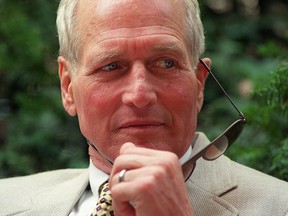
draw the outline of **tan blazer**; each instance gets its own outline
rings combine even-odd
[[[214,161],[207,161],[200,159],[191,178],[187,181],[187,185],[192,205],[196,216],[232,216],[236,215],[245,216],[288,216],[288,183],[277,179],[236,163],[224,156],[222,156]],[[88,169],[66,169],[56,171],[46,172],[29,176],[6,179],[0,180],[0,216],[14,215],[23,216],[67,216],[77,202],[88,185]],[[197,133],[198,139],[193,149],[195,153],[200,149],[210,143],[203,134]]]

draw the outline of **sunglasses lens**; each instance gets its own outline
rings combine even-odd
[[[224,133],[228,139],[229,141],[229,145],[231,145],[239,136],[243,130],[244,126],[246,122],[246,119],[238,119],[237,121],[230,126],[231,127],[227,129]]]
[[[244,127],[245,121],[247,120],[243,119],[239,119],[231,125],[226,131],[213,141],[212,141],[211,145],[206,151],[204,154],[203,158],[204,158],[207,160],[213,160],[217,158],[223,154],[226,150],[238,137],[241,133]]]
[[[213,160],[217,158],[223,154],[226,150],[238,137],[241,133],[244,127],[246,120],[245,118],[241,118],[236,121],[229,127],[217,138],[213,141],[206,147],[199,152],[193,157],[188,160],[187,162],[182,165],[182,169],[185,181],[187,181],[193,172],[196,164],[196,161],[201,157],[202,157],[206,160]]]
[[[213,141],[212,145],[206,150],[203,157],[208,160],[212,160],[218,157],[224,153],[228,146],[229,142],[224,133],[223,135],[218,138],[217,139]]]

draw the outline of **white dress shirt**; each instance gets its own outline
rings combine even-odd
[[[91,190],[86,190],[82,195],[79,201],[78,201],[69,215],[70,216],[90,216],[96,206],[96,204],[98,200],[98,192],[99,188],[109,177],[109,175],[105,173],[93,165],[92,161],[90,159],[89,172],[89,181]],[[190,146],[186,152],[179,160],[179,161],[181,165],[189,159],[192,154],[192,147]]]

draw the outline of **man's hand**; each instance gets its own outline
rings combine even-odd
[[[131,143],[127,143],[122,146],[119,155],[114,162],[113,168],[110,177],[109,183],[113,199],[113,206],[116,216],[159,216],[163,215],[180,216],[191,216],[193,213],[184,181],[182,170],[176,155],[170,152],[149,149],[138,147]],[[125,174],[123,182],[119,182],[119,172],[124,169],[128,170]]]

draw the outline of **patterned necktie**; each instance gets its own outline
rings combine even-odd
[[[91,215],[92,216],[114,216],[114,214],[112,204],[112,200],[111,193],[108,186],[108,182],[105,182],[100,186],[99,191],[99,199],[97,204],[96,207]]]

